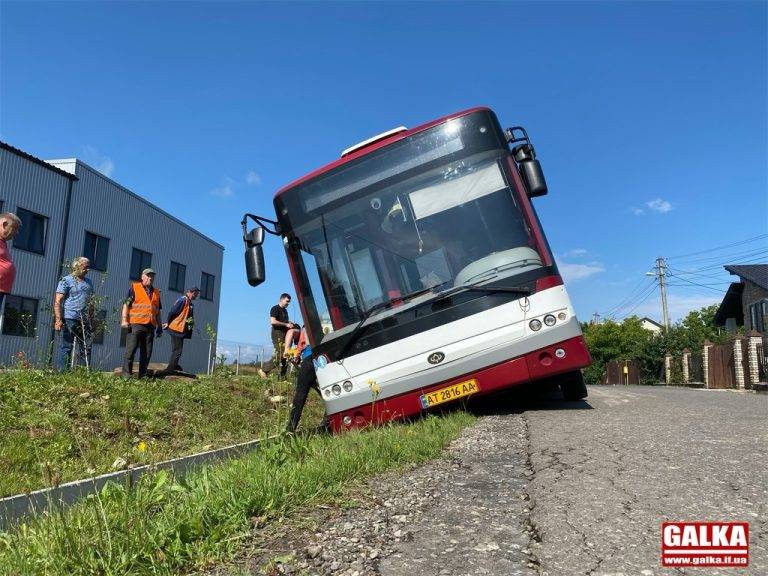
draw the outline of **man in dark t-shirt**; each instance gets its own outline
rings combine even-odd
[[[273,345],[275,355],[273,359],[273,367],[279,364],[280,368],[280,378],[285,377],[287,369],[287,361],[284,355],[285,338],[288,330],[300,328],[297,324],[289,321],[287,307],[291,300],[291,295],[284,293],[280,295],[279,303],[271,308],[270,312],[271,338]]]

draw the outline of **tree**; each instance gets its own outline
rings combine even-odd
[[[663,368],[664,356],[668,353],[679,358],[686,347],[692,351],[700,351],[705,340],[720,344],[728,339],[728,335],[713,322],[718,305],[712,305],[690,313],[667,330],[655,335],[642,327],[640,320],[634,316],[625,319],[620,323],[610,321],[599,324],[583,324],[584,335],[594,363],[584,371],[587,382],[596,383],[601,381],[607,363],[614,360],[635,360],[639,361],[641,382],[646,383],[656,383],[663,379]],[[672,364],[678,367],[679,361]]]

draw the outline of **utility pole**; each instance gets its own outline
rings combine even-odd
[[[663,318],[663,322],[666,330],[668,331],[670,327],[670,321],[667,297],[666,274],[666,263],[663,257],[657,257],[657,263],[658,279],[660,288]]]
[[[666,273],[666,263],[663,257],[659,256],[656,260],[655,272],[646,274],[656,276],[660,288],[662,309],[662,321],[666,332],[670,327],[670,322],[667,298]]]
[[[593,317],[592,324],[600,324],[600,315],[598,312],[594,312],[596,313],[593,313]]]

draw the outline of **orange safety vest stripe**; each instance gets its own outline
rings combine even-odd
[[[151,324],[157,328],[157,322],[156,318],[160,308],[160,292],[157,288],[153,289],[151,299],[143,286],[139,281],[132,284],[134,299],[129,311],[129,323],[134,324]]]
[[[168,326],[169,329],[175,332],[182,333],[186,332],[186,321],[189,314],[190,306],[189,301],[185,296],[185,299],[183,307],[179,314]]]

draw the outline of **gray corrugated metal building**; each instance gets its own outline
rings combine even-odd
[[[91,259],[90,278],[93,282],[102,316],[106,317],[106,331],[96,337],[93,348],[93,363],[97,368],[110,369],[120,365],[124,349],[124,337],[119,328],[120,307],[135,272],[149,265],[157,271],[155,286],[162,291],[163,317],[186,287],[197,285],[203,292],[195,304],[196,329],[193,339],[185,344],[182,364],[185,370],[199,373],[206,371],[209,347],[206,326],[218,332],[219,295],[223,254],[222,246],[79,160],[74,159],[43,161],[4,143],[0,143],[0,211],[16,212],[24,221],[23,231],[10,245],[17,272],[12,297],[7,297],[5,307],[22,308],[29,321],[22,326],[15,320],[20,316],[5,313],[0,338],[0,365],[9,365],[21,350],[30,361],[45,362],[52,347],[58,347],[58,338],[52,331],[52,306],[57,280],[68,271],[64,263],[83,254]],[[167,362],[170,352],[170,338],[155,340],[152,362]]]

